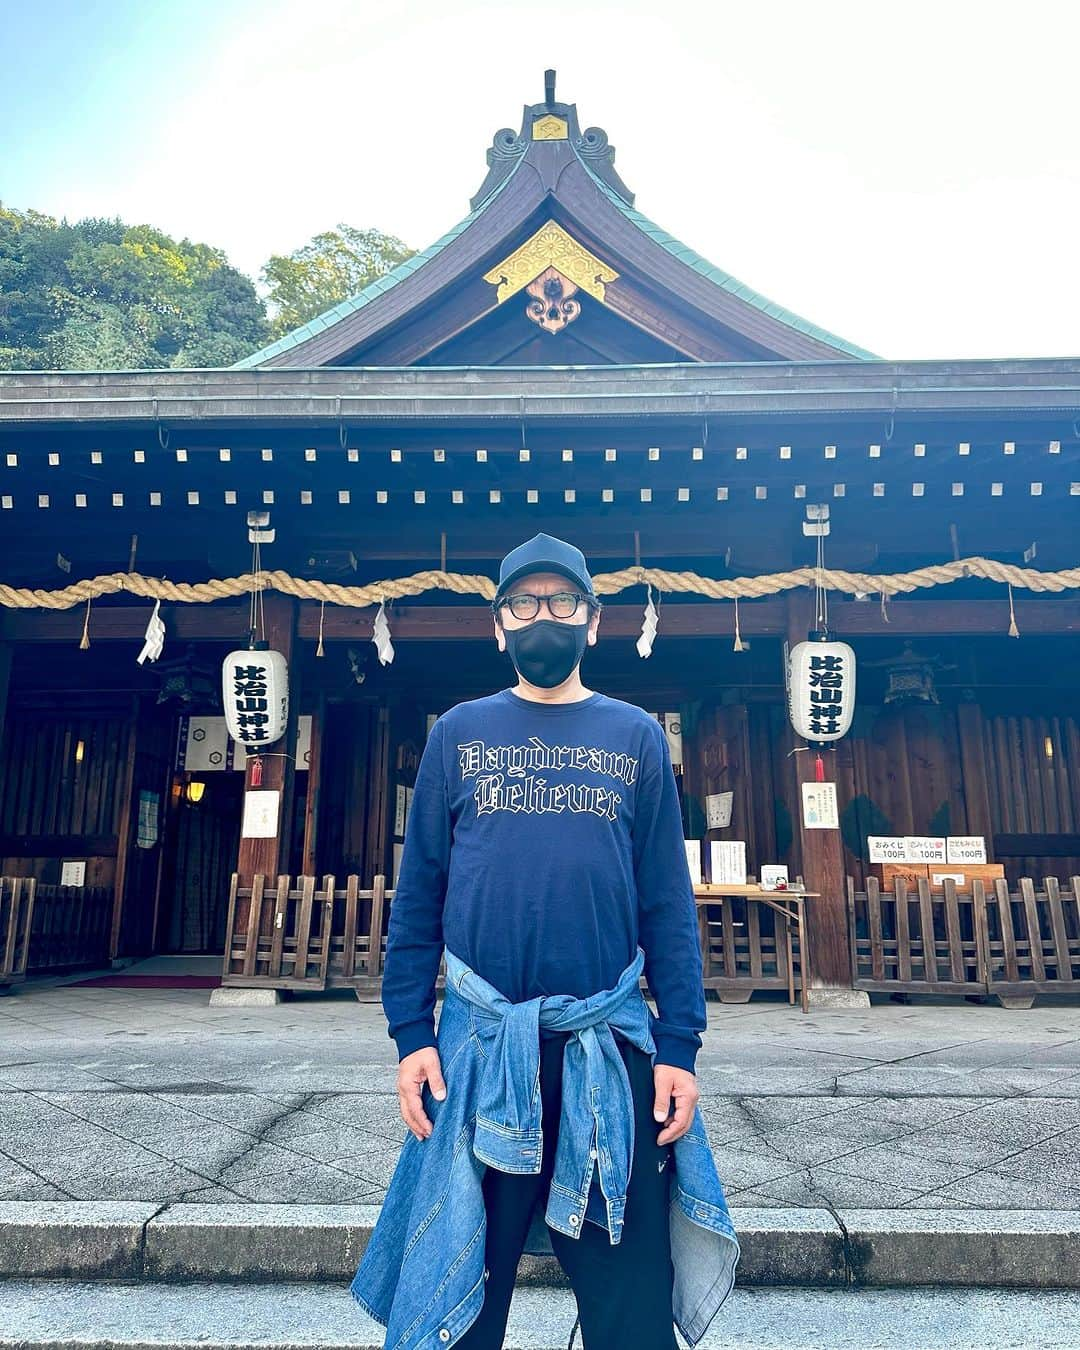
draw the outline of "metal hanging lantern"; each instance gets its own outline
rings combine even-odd
[[[787,673],[789,716],[796,733],[809,742],[821,744],[837,741],[850,730],[855,704],[856,662],[854,650],[845,643],[829,641],[807,641],[796,644],[789,652]]]
[[[281,652],[257,648],[232,651],[224,660],[222,671],[222,691],[227,728],[233,739],[246,747],[256,749],[273,743],[281,738],[286,728],[289,701],[287,661]]]

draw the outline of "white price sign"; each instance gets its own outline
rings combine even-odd
[[[974,836],[956,836],[947,838],[947,863],[952,864],[985,864],[987,860],[985,838]]]
[[[921,863],[946,863],[946,837],[923,837],[907,836],[905,840],[906,857],[905,861]]]
[[[879,836],[868,836],[869,859],[870,863],[902,863],[907,861],[905,849],[906,842],[904,837]]]

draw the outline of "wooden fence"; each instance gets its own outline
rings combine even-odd
[[[113,906],[113,889],[106,886],[60,886],[42,883],[27,877],[0,877],[0,987],[25,979],[28,973],[108,964],[110,930]]]
[[[352,987],[360,998],[378,999],[381,986],[389,906],[395,891],[386,887],[384,875],[375,876],[372,888],[361,888],[359,876],[349,875],[339,887],[334,876],[279,876],[275,882],[257,874],[250,885],[241,885],[237,874],[232,875],[228,908],[222,982],[224,986],[322,990],[329,987]]]
[[[0,877],[0,988],[25,979],[28,961],[30,932],[35,901],[36,881],[32,878]]]
[[[698,902],[698,919],[702,950],[703,982],[706,989],[714,989],[725,1001],[745,1001],[754,990],[789,990],[789,968],[794,963],[802,980],[802,959],[793,923],[789,926],[778,913],[752,898],[725,897],[713,905]]]
[[[892,891],[882,891],[876,879],[868,878],[865,892],[856,892],[854,880],[848,877],[848,912],[853,986],[864,990],[993,995],[1009,1007],[1028,1007],[1039,992],[1080,992],[1080,877],[1072,877],[1064,894],[1059,880],[1047,877],[1040,892],[1030,878],[1023,878],[1013,893],[1005,880],[998,880],[991,889],[976,880],[970,892],[957,890],[955,882],[946,879],[940,892],[931,890],[927,880],[919,880],[914,892],[898,877]]]
[[[369,888],[361,888],[358,876],[349,875],[340,886],[334,876],[279,876],[276,881],[256,875],[250,885],[241,885],[235,873],[231,880],[222,986],[320,990],[336,987],[351,987],[360,999],[380,999],[390,905],[394,894],[380,874]],[[789,989],[789,932],[780,917],[757,904],[737,901],[724,902],[720,919],[710,922],[700,910],[706,937],[706,987],[737,998],[757,989]],[[446,967],[441,963],[436,986],[444,985]]]

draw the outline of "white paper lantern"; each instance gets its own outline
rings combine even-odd
[[[795,645],[790,651],[787,671],[789,714],[795,732],[810,742],[823,743],[839,740],[850,729],[855,703],[856,663],[854,650],[846,643],[807,641]]]
[[[269,745],[281,738],[286,728],[289,698],[287,661],[281,653],[270,650],[239,650],[229,653],[223,664],[223,700],[227,727],[230,735],[243,746],[255,748]]]

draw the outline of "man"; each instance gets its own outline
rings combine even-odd
[[[607,1229],[612,1204],[593,1175],[584,1223],[570,1216],[572,1237],[549,1226],[551,1244],[574,1289],[586,1350],[677,1350],[672,1327],[672,1260],[668,1219],[670,1146],[690,1128],[699,1096],[693,1067],[706,1021],[698,933],[675,780],[662,727],[640,707],[585,688],[579,671],[583,652],[597,641],[601,608],[581,551],[541,532],[503,558],[493,609],[496,641],[518,672],[515,687],[452,707],[433,726],[420,764],[390,919],[382,1000],[399,1053],[398,1090],[402,1118],[418,1142],[430,1140],[434,1126],[422,1104],[425,1087],[438,1105],[448,1096],[434,1026],[435,985],[443,944],[512,1005],[564,993],[580,1000],[613,988],[641,946],[646,979],[660,1011],[652,1026],[656,1062],[627,1036],[614,1036],[633,1100],[633,1152],[619,1241]],[[543,1110],[543,1164],[536,1172],[504,1171],[489,1165],[483,1177],[486,1251],[482,1308],[455,1344],[465,1350],[500,1350],[519,1260],[534,1211],[545,1204],[557,1155],[564,1049],[573,1033],[541,1026],[538,1084]]]

